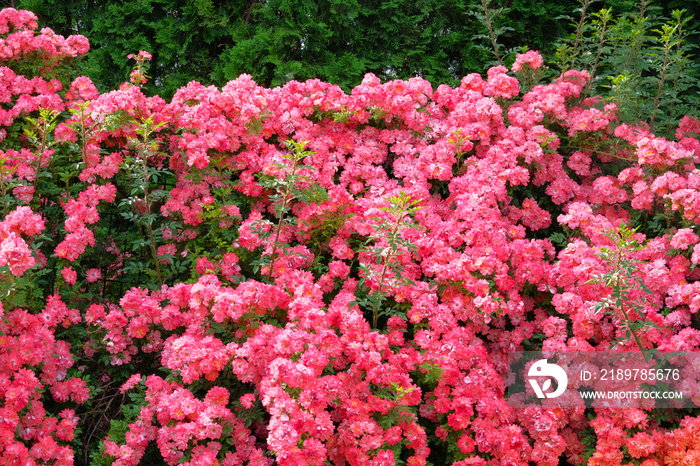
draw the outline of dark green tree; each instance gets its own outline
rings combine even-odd
[[[383,79],[405,79],[420,75],[436,86],[441,83],[456,85],[463,75],[473,72],[483,72],[493,58],[489,50],[491,43],[479,37],[488,31],[478,15],[482,10],[482,0],[316,0],[280,0],[235,2],[219,0],[71,0],[15,0],[4,5],[31,10],[39,16],[40,23],[64,35],[83,34],[91,41],[92,52],[82,64],[82,71],[92,78],[102,91],[114,88],[127,79],[131,66],[126,56],[144,49],[153,55],[147,91],[169,97],[178,88],[190,81],[221,85],[243,73],[251,74],[258,83],[268,86],[280,85],[290,80],[323,79],[349,90],[360,82],[365,73],[371,72]],[[493,22],[505,32],[498,37],[506,51],[516,46],[527,46],[547,53],[552,47],[552,38],[566,33],[568,25],[554,18],[575,8],[576,0],[553,3],[542,0],[528,1],[512,1]],[[493,2],[491,8],[497,9],[501,6]]]
[[[481,0],[378,0],[360,1],[329,0],[313,1],[271,0],[254,4],[232,45],[223,52],[215,78],[218,82],[233,79],[241,73],[251,73],[257,82],[273,86],[282,84],[292,79],[301,80],[317,78],[337,84],[347,90],[358,84],[365,73],[372,72],[384,80],[421,76],[435,85],[442,83],[455,85],[466,74],[483,71],[492,58],[488,52],[484,52],[479,36],[486,30],[477,17],[481,10]],[[503,38],[507,46],[524,45],[537,49],[546,49],[551,43],[551,31],[565,34],[567,24],[553,20],[558,15],[570,11],[576,2],[557,4],[542,1],[519,2],[498,19],[512,34]],[[519,37],[514,35],[525,30],[530,32]]]
[[[213,83],[212,74],[217,65],[221,52],[234,44],[235,31],[239,26],[238,21],[245,16],[248,5],[243,3],[218,0],[127,0],[105,1],[79,0],[17,0],[14,7],[31,10],[38,15],[41,25],[50,27],[62,35],[81,34],[90,39],[91,51],[88,57],[82,64],[82,71],[93,79],[102,92],[113,89],[128,79],[129,71],[136,63],[127,59],[127,55],[144,49],[154,55],[149,71],[151,78],[146,90],[168,98],[180,87],[193,80],[209,84]]]

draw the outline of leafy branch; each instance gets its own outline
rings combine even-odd
[[[134,155],[125,158],[124,165],[134,182],[129,198],[122,200],[120,206],[128,205],[132,208],[132,212],[121,214],[126,218],[134,221],[139,225],[143,225],[148,235],[148,243],[155,266],[155,273],[160,287],[164,284],[160,267],[160,262],[157,254],[156,241],[156,233],[153,226],[156,214],[152,212],[155,204],[165,198],[169,194],[164,190],[150,190],[151,180],[156,181],[158,176],[165,170],[149,166],[149,160],[159,154],[159,142],[152,138],[153,133],[165,125],[165,122],[153,123],[153,117],[142,120],[136,131],[138,137],[130,140]]]
[[[379,275],[379,281],[377,289],[372,291],[367,298],[361,298],[350,303],[350,307],[359,303],[372,309],[373,315],[372,327],[377,328],[379,316],[390,312],[382,312],[382,305],[387,293],[385,285],[390,272],[398,279],[397,284],[405,286],[415,284],[412,280],[402,275],[405,271],[398,258],[405,252],[410,254],[418,248],[409,240],[404,239],[401,233],[408,228],[422,228],[413,221],[412,215],[425,206],[418,206],[419,200],[412,200],[409,195],[402,191],[397,195],[389,197],[390,206],[380,208],[391,215],[391,220],[374,217],[370,217],[380,223],[373,226],[374,232],[368,239],[365,244],[375,243],[372,247],[365,247],[364,251],[370,252],[376,264],[383,266],[379,274],[368,264],[361,264],[360,267],[364,275],[357,286],[368,288],[365,284],[367,279]],[[382,244],[386,240],[386,247]]]
[[[43,156],[45,151],[50,149],[56,142],[48,140],[49,135],[52,134],[57,125],[57,119],[60,114],[60,112],[46,108],[42,108],[39,112],[40,114],[38,119],[27,117],[26,118],[30,125],[30,128],[25,128],[24,133],[28,139],[37,149],[37,159],[33,167],[36,174],[42,163]]]
[[[598,255],[609,267],[609,271],[603,274],[596,274],[585,284],[601,284],[611,289],[610,295],[594,304],[593,309],[596,314],[605,311],[613,318],[621,320],[621,327],[625,333],[625,337],[617,342],[623,343],[633,338],[640,351],[645,351],[638,333],[658,326],[654,322],[642,319],[633,319],[632,315],[633,311],[643,317],[647,301],[644,296],[639,294],[640,290],[648,294],[654,294],[644,282],[638,271],[637,265],[639,261],[633,257],[634,253],[644,249],[644,245],[640,244],[634,237],[636,230],[622,224],[618,229],[607,232],[607,236],[614,242],[614,248],[602,248]]]
[[[498,65],[503,65],[503,58],[501,52],[498,42],[498,38],[505,33],[513,31],[513,28],[505,26],[497,27],[497,20],[502,16],[506,14],[508,10],[503,8],[492,8],[491,0],[480,0],[481,11],[475,8],[471,13],[486,29],[489,34],[477,34],[472,39],[488,40],[491,44],[493,54]],[[482,49],[487,50],[486,46],[477,46]],[[507,56],[509,51],[505,51]]]
[[[276,162],[271,166],[272,170],[282,173],[283,177],[275,176],[263,177],[259,182],[262,187],[276,191],[268,197],[273,203],[277,223],[274,229],[274,240],[269,258],[269,265],[267,273],[268,282],[272,281],[274,267],[280,249],[286,254],[289,248],[288,244],[280,242],[280,235],[284,225],[296,226],[296,219],[288,216],[294,201],[303,202],[308,204],[314,202],[321,202],[327,199],[327,193],[321,185],[301,172],[310,170],[315,171],[314,167],[303,164],[303,160],[315,152],[305,150],[308,141],[297,142],[289,139],[285,144],[291,151],[283,156],[287,163]]]

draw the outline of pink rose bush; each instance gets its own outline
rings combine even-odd
[[[383,83],[370,74],[349,94],[318,79],[267,90],[243,75],[220,89],[191,82],[168,101],[142,93],[147,77],[140,71],[118,89],[101,95],[86,76],[66,83],[46,76],[89,49],[85,38],[64,38],[37,28],[34,14],[7,8],[0,13],[0,186],[4,219],[0,223],[0,462],[4,464],[67,464],[374,465],[430,465],[681,464],[699,456],[697,418],[684,410],[625,409],[572,407],[514,409],[505,397],[509,352],[528,350],[586,351],[629,350],[697,351],[700,345],[697,225],[700,220],[699,122],[685,117],[673,142],[617,121],[618,109],[584,94],[589,74],[570,70],[547,84],[532,81],[544,65],[537,51],[518,56],[511,70],[501,67],[465,77],[459,87],[433,86],[421,78]],[[645,305],[628,317],[592,309],[611,294],[611,286],[593,280],[613,267],[603,254],[627,224],[638,229],[630,233],[640,248],[624,251],[641,286],[628,291]],[[648,322],[637,333],[638,341],[624,336],[628,322]],[[151,56],[142,51],[135,58],[141,67]]]

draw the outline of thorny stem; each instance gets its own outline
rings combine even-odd
[[[141,187],[144,193],[144,199],[146,215],[149,215],[151,211],[151,203],[149,195],[148,183],[150,178],[147,165],[149,156],[148,138],[152,132],[148,127],[143,134],[143,141],[138,151],[141,155],[138,160],[141,166]],[[155,235],[149,218],[145,222],[150,241],[150,249],[155,265],[156,276],[160,286],[164,285],[163,284],[159,260],[158,259],[155,239]]]
[[[83,164],[87,167],[87,144],[86,139],[87,131],[85,125],[85,107],[82,105],[79,106],[81,115],[80,124],[81,136],[81,155]]]
[[[639,337],[635,331],[630,325],[630,318],[628,313],[625,309],[624,304],[619,306],[619,309],[622,313],[624,317],[626,327],[629,329],[638,347],[647,362],[648,359],[645,353],[644,348],[641,341]],[[622,248],[618,248],[618,256],[616,262],[616,266],[617,270],[622,270],[622,260],[623,252]],[[615,285],[616,290],[616,294],[621,295],[622,293],[622,289],[621,280],[618,279]]]
[[[676,51],[680,56],[682,53],[682,46],[685,36],[683,29],[684,24],[681,20],[680,11],[677,20],[677,33],[678,37],[676,45]],[[673,124],[672,123],[675,117],[675,105],[676,103],[674,98],[670,104],[668,113],[669,117],[669,123],[667,127],[667,132],[671,132]],[[675,73],[675,77],[673,81],[673,95],[677,95],[678,89],[680,83],[681,75],[681,69]]]
[[[33,186],[36,187],[36,184],[39,177],[37,176],[42,163],[43,156],[46,149],[46,139],[48,127],[50,123],[44,120],[41,130],[41,140],[40,144],[38,148],[37,157],[35,164],[32,168],[35,174],[33,182]]]
[[[31,166],[32,169],[35,175],[32,184],[35,188],[38,180],[38,174],[41,167],[45,151],[51,146],[47,141],[48,134],[52,131],[55,126],[53,123],[58,115],[58,112],[45,109],[41,109],[39,118],[36,120],[28,119],[35,127],[38,132],[38,138],[34,135],[33,131],[26,130],[25,134],[29,137],[36,146],[37,150],[36,155],[36,160]]]
[[[392,244],[398,233],[407,207],[408,199],[403,199],[400,213],[397,215],[396,222],[393,228],[390,236],[389,243]],[[390,261],[393,256],[390,246],[387,250],[387,255],[384,261],[378,288],[378,294],[381,298],[381,293],[387,270],[389,267]],[[373,328],[377,328],[379,313],[379,309],[377,306],[373,306]]]
[[[481,4],[484,11],[485,16],[484,17],[487,28],[489,32],[490,37],[496,58],[499,64],[502,64],[502,61],[500,57],[499,49],[494,30],[493,25],[491,11],[488,7],[487,0],[481,0]]]
[[[620,309],[624,317],[627,324],[627,327],[631,332],[636,343],[643,355],[646,361],[648,362],[648,359],[645,353],[645,351],[641,341],[635,330],[630,327],[629,324],[630,320],[629,316],[627,312],[624,308],[624,306],[621,306]]]
[[[595,77],[600,58],[602,54],[603,48],[606,41],[607,23],[610,18],[610,9],[601,11],[601,21],[600,40],[598,46],[598,50],[591,71],[591,83]]]
[[[268,273],[268,281],[272,280],[273,267],[275,263],[281,229],[286,211],[286,206],[291,189],[291,185],[287,185],[282,201],[282,206],[280,210],[280,217],[276,229],[275,240],[273,246]],[[296,174],[297,164],[297,157],[293,157],[293,161],[291,179],[293,180]]]
[[[383,266],[379,284],[378,289],[378,293],[381,297],[381,293],[387,269],[390,261],[393,255],[392,251],[388,251]],[[391,242],[395,238],[400,226],[401,221],[403,217],[404,210],[403,208],[398,217],[395,225],[392,231],[391,236]],[[379,311],[378,307],[374,307],[373,312],[373,328],[377,328],[378,323]]]
[[[665,82],[667,69],[669,64],[670,38],[675,28],[664,31],[664,61],[661,70],[657,92],[657,94],[654,103],[654,107],[650,121],[649,128],[653,130],[656,115],[659,107],[659,103],[662,92],[662,89]]]
[[[7,186],[5,182],[5,176],[4,172],[3,167],[0,167],[0,194],[3,200],[3,213],[5,217],[8,215],[8,204],[6,200],[7,198]]]
[[[584,0],[582,3],[582,11],[580,20],[578,24],[576,36],[574,44],[572,51],[572,54],[575,55],[577,51],[579,42],[581,40],[583,27],[585,21],[587,10],[590,5],[591,1],[589,0]]]
[[[646,0],[641,0],[640,5],[639,14],[635,21],[636,31],[631,32],[629,36],[632,40],[630,44],[629,49],[623,68],[625,70],[629,69],[632,59],[638,57],[644,41],[645,33],[644,29],[646,5]]]
[[[150,248],[155,264],[157,278],[160,286],[162,286],[163,282],[161,274],[160,265],[157,255],[157,251],[155,241],[155,235],[150,221],[146,221],[146,225],[150,239]],[[142,172],[144,179],[144,183],[143,187],[144,193],[144,198],[147,214],[150,214],[151,208],[148,189],[146,185],[148,177],[145,157],[142,161]]]
[[[639,13],[640,18],[642,18],[644,17],[646,12],[647,0],[643,0],[640,2]]]

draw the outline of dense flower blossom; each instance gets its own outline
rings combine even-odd
[[[700,216],[700,173],[690,162],[696,159],[698,123],[684,118],[676,142],[654,136],[647,128],[617,125],[618,108],[580,97],[591,75],[571,69],[550,84],[538,84],[522,96],[519,81],[503,66],[465,77],[458,88],[433,87],[422,78],[384,83],[370,74],[349,94],[318,79],[265,90],[245,74],[220,89],[190,83],[167,102],[128,84],[101,95],[87,77],[77,78],[62,98],[60,81],[29,76],[2,66],[1,138],[20,120],[47,108],[60,112],[49,149],[42,151],[23,140],[0,155],[9,170],[1,182],[13,185],[0,226],[0,266],[7,266],[0,312],[0,455],[7,463],[71,464],[80,408],[95,383],[134,402],[119,437],[103,439],[104,450],[118,465],[139,464],[153,444],[165,463],[238,465],[363,464],[426,464],[435,445],[458,465],[556,465],[564,454],[572,464],[616,464],[696,461],[697,418],[659,423],[650,410],[585,409],[580,400],[566,399],[575,408],[512,408],[506,398],[507,353],[525,348],[597,351],[615,344],[634,349],[619,313],[594,312],[594,304],[609,298],[609,287],[591,282],[612,269],[603,256],[615,243],[608,232],[634,221],[656,225],[634,234],[640,248],[629,255],[641,286],[628,292],[645,303],[630,315],[655,325],[640,334],[641,345],[665,351],[697,351],[700,334],[692,325],[700,308],[696,225]],[[39,51],[47,64],[85,52],[87,41],[39,31],[33,13],[2,10],[0,20],[0,59],[5,64]],[[544,65],[537,51],[517,56],[512,71],[536,70]],[[68,159],[72,171],[59,184],[56,165]],[[97,382],[80,374],[107,360]],[[288,141],[309,142],[298,160]],[[151,56],[143,51],[132,57],[141,65]],[[145,360],[157,365],[129,374]],[[613,160],[628,161],[620,172]],[[584,436],[597,438],[583,449]],[[73,367],[85,355],[89,363]]]
[[[512,66],[511,70],[515,72],[520,71],[523,65],[527,64],[532,70],[540,68],[543,64],[543,59],[538,51],[531,50],[523,54],[518,54],[514,63]]]
[[[686,249],[690,246],[698,242],[700,239],[693,231],[690,227],[678,230],[671,240],[671,246],[677,249]]]
[[[86,271],[86,280],[89,282],[95,282],[101,279],[101,273],[99,269],[90,269]]]
[[[16,276],[21,276],[29,269],[35,266],[36,261],[25,241],[13,233],[9,233],[0,243],[0,266],[8,265],[11,273]]]

